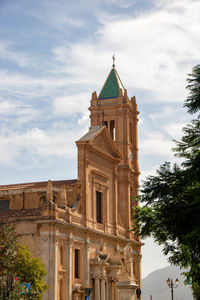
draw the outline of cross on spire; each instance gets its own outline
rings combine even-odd
[[[112,58],[113,60],[113,65],[112,65],[114,69],[115,67],[115,58],[114,53]]]

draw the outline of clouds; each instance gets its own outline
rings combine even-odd
[[[10,85],[21,84],[28,88],[31,94],[32,87],[37,87],[41,90],[39,92],[42,97],[45,89],[49,93],[60,93],[56,88],[66,88],[62,96],[67,93],[70,85],[78,84],[79,88],[78,93],[95,88],[100,88],[106,74],[106,66],[111,66],[111,57],[114,52],[116,55],[116,65],[128,90],[133,93],[138,90],[144,90],[148,97],[142,99],[142,101],[172,102],[182,102],[186,95],[185,88],[185,82],[186,74],[190,71],[192,66],[198,62],[199,58],[199,43],[200,28],[198,12],[200,7],[200,3],[193,1],[173,1],[172,5],[165,1],[154,1],[157,9],[146,10],[135,15],[132,6],[129,10],[133,12],[127,16],[116,13],[116,15],[106,11],[104,6],[98,6],[98,15],[96,10],[95,12],[96,3],[89,10],[90,14],[97,18],[94,29],[91,35],[82,36],[76,41],[66,39],[53,46],[46,60],[40,58],[37,63],[43,69],[41,75],[37,75],[37,79],[27,77],[27,74],[17,73],[12,74],[5,70],[1,75],[4,84]],[[49,22],[56,22],[54,15],[58,13],[61,16],[56,18],[58,23],[62,21],[63,14],[69,23],[70,19],[68,15],[71,10],[73,15],[74,9],[72,5],[64,6],[61,14],[60,6],[51,1],[46,12]],[[71,24],[65,25],[67,29],[75,27]],[[49,70],[48,75],[44,74],[44,69]],[[122,0],[122,4],[129,5],[129,1],[123,2]],[[43,11],[45,6],[45,2],[43,2]],[[83,14],[79,19],[84,19]]]
[[[83,114],[87,111],[88,107],[88,99],[90,99],[90,94],[88,93],[82,93],[80,94],[70,95],[62,97],[56,97],[53,102],[53,110],[55,114],[69,116],[80,113]]]
[[[98,1],[78,1],[80,10],[76,11],[77,5],[60,0],[57,4],[52,1],[42,1],[31,8],[25,4],[17,8],[12,4],[12,10],[7,6],[5,13],[12,12],[13,16],[21,17],[21,28],[25,19],[30,16],[30,35],[37,39],[29,45],[26,41],[22,31],[17,44],[15,38],[1,39],[0,48],[0,58],[3,63],[0,69],[0,112],[2,147],[2,157],[7,148],[16,150],[12,154],[8,152],[8,160],[15,161],[21,157],[22,153],[28,156],[34,154],[39,157],[45,157],[45,148],[47,157],[67,156],[74,157],[66,148],[73,149],[75,138],[82,129],[86,130],[88,123],[88,113],[87,108],[90,104],[90,95],[95,90],[99,92],[112,65],[111,57],[115,52],[117,69],[130,96],[136,95],[143,121],[140,127],[140,145],[141,169],[146,172],[163,159],[171,159],[172,155],[170,150],[173,145],[171,138],[180,136],[180,127],[187,122],[180,112],[177,118],[177,113],[186,97],[185,84],[186,74],[191,71],[192,66],[199,61],[200,33],[199,13],[200,3],[196,1],[183,0],[167,1],[158,0],[152,1],[148,7],[145,2],[131,1],[102,1],[101,5]],[[15,140],[15,146],[11,143]]]
[[[199,15],[200,3],[188,1],[184,1],[185,7],[180,10],[181,4],[175,1],[172,9],[167,5],[162,4],[158,9],[149,11],[134,17],[127,17],[119,16],[113,19],[113,15],[109,20],[109,15],[106,16],[102,14],[99,20],[103,26],[98,29],[95,37],[74,44],[67,48],[67,55],[64,55],[66,48],[62,46],[54,50],[55,54],[59,52],[60,56],[67,57],[67,65],[69,60],[73,63],[73,69],[69,71],[76,81],[83,84],[98,79],[97,75],[100,71],[103,77],[102,63],[99,66],[98,62],[103,62],[108,66],[111,53],[115,52],[117,58],[116,65],[121,74],[125,74],[124,78],[127,88],[136,89],[144,89],[148,91],[150,95],[149,101],[155,100],[159,102],[175,102],[183,101],[186,95],[185,88],[185,79],[186,75],[194,64],[198,62],[200,56],[198,49],[200,45],[199,39],[200,31]],[[86,74],[85,70],[90,70],[89,74]],[[63,58],[63,65],[65,63]]]
[[[4,101],[1,101],[0,104],[0,115],[2,115],[6,114],[7,115],[12,114],[16,111],[14,110],[17,109],[17,104],[9,102],[8,100]]]
[[[74,139],[78,139],[80,133],[82,133],[81,131],[77,132],[76,129],[67,132],[65,131],[43,130],[36,127],[25,131],[6,132],[6,134],[1,134],[0,139],[0,145],[1,143],[0,152],[0,162],[10,164],[14,164],[18,159],[20,162],[20,156],[26,153],[27,158],[31,156],[36,158],[37,156],[41,159],[47,160],[49,155],[50,156],[72,159],[76,158],[76,148]]]
[[[171,158],[171,151],[170,149],[172,148],[173,144],[171,140],[166,138],[166,136],[160,132],[154,132],[150,131],[152,132],[148,132],[147,136],[140,142],[140,147],[142,154],[142,155],[147,154],[153,154],[157,156],[161,156],[166,158],[167,160],[170,156]]]
[[[21,52],[19,56],[15,51],[10,50],[11,44],[11,42],[5,41],[0,41],[0,59],[5,60],[7,60],[16,63],[21,67],[27,66],[29,64],[30,66],[31,61],[27,54],[22,53]]]

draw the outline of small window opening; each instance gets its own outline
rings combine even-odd
[[[5,211],[9,210],[9,200],[0,200],[0,211]]]
[[[102,192],[96,191],[96,220],[98,223],[102,223]]]
[[[79,269],[80,255],[80,251],[79,249],[75,249],[74,256],[75,256],[74,259],[74,270],[75,278],[80,278],[80,273],[79,275],[80,271]]]
[[[108,128],[108,121],[104,121],[104,125]]]

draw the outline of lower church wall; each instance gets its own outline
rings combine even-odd
[[[50,287],[43,297],[44,300],[68,300],[85,299],[85,295],[84,288],[92,288],[92,292],[90,296],[90,300],[124,300],[122,299],[132,300],[136,299],[134,295],[139,283],[138,272],[138,267],[134,268],[134,259],[137,265],[139,258],[139,249],[135,250],[133,245],[126,248],[127,242],[117,238],[113,239],[101,235],[101,233],[87,233],[80,230],[78,236],[77,231],[70,230],[66,227],[66,234],[55,232],[41,232],[40,242],[41,252],[41,257],[43,261],[48,269],[47,281]],[[78,272],[75,276],[75,250],[79,250],[78,267]],[[119,298],[119,295],[127,295],[128,298]]]

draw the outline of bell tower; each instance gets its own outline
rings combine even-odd
[[[123,158],[119,164],[117,172],[118,182],[118,187],[117,198],[119,216],[118,217],[118,223],[127,230],[127,236],[130,236],[128,231],[131,227],[132,221],[132,207],[136,205],[135,197],[138,193],[138,179],[140,172],[138,162],[138,143],[137,130],[138,114],[136,100],[134,96],[129,99],[127,92],[123,85],[115,66],[114,60],[115,60],[113,55],[113,66],[98,96],[95,91],[92,95],[90,110],[91,126],[104,125],[106,126],[116,146],[121,153]]]

